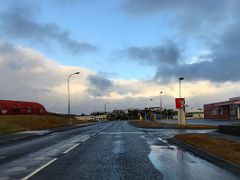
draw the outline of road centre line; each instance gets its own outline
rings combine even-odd
[[[82,140],[81,141],[81,142],[85,142],[87,140],[91,138],[89,137],[86,138]],[[91,137],[92,137],[92,136],[91,135]]]
[[[100,132],[112,125],[112,123],[106,126],[97,132]]]
[[[91,135],[91,137],[95,136],[97,133],[95,133]]]
[[[23,180],[27,180],[39,172],[45,168],[58,159],[59,158],[55,158],[51,160],[47,163],[42,166],[31,173],[23,178],[21,179]]]
[[[102,134],[109,135],[107,134],[112,135],[126,134],[146,134],[143,132],[135,131],[137,132],[103,132],[99,133]]]
[[[78,143],[74,145],[64,152],[62,153],[65,154],[77,147],[80,143]]]
[[[68,152],[77,147],[80,143],[74,145],[73,146],[64,152],[62,153],[64,154],[68,153]],[[84,142],[97,134],[98,133],[95,133],[93,134],[89,137],[88,137],[84,139],[80,141],[83,142]],[[100,133],[102,131],[111,125],[113,125],[111,124],[107,126],[106,126],[99,131]]]

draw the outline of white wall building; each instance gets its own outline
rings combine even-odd
[[[187,109],[186,111],[186,115],[187,119],[193,119],[191,118],[195,119],[199,119],[204,118],[204,113],[202,109],[190,108],[192,109]]]

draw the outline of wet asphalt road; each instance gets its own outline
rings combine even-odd
[[[203,180],[210,179],[222,180],[228,179],[234,180],[240,178],[223,169],[216,166],[181,149],[181,148],[168,144],[166,139],[176,134],[182,133],[195,132],[205,133],[210,131],[198,130],[179,130],[167,129],[153,130],[139,129],[131,126],[125,121],[114,121],[66,131],[48,135],[28,141],[23,142],[10,145],[4,147],[0,147],[0,179],[22,179],[20,178],[31,179],[132,179],[182,179],[186,180],[203,179]]]

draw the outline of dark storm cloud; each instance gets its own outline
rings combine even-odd
[[[21,4],[22,5],[15,4],[17,5],[13,5],[3,12],[0,13],[0,30],[1,34],[10,38],[15,39],[27,40],[37,44],[40,43],[45,45],[54,42],[60,45],[65,48],[72,53],[76,54],[81,53],[87,51],[95,51],[96,47],[88,43],[79,41],[71,38],[70,32],[66,31],[62,29],[56,24],[52,23],[42,24],[36,21],[34,17],[36,13],[34,15],[33,11],[39,10],[34,8],[34,6],[27,5]],[[20,1],[23,2],[25,1]]]
[[[240,79],[239,73],[240,61],[240,53],[239,49],[240,49],[240,24],[235,24],[230,26],[221,37],[218,44],[213,44],[210,46],[211,52],[212,50],[210,57],[211,61],[206,61],[190,64],[180,64],[173,66],[169,68],[165,68],[163,69],[159,68],[155,76],[155,79],[160,79],[169,80],[175,77],[183,76],[190,80],[210,80],[215,82],[234,81],[239,81]]]
[[[87,79],[88,79],[91,85],[91,86],[88,90],[89,93],[93,95],[96,95],[100,93],[101,95],[105,95],[113,85],[112,81],[102,76],[98,75],[89,75]]]
[[[131,60],[137,61],[140,64],[152,65],[167,64],[173,65],[177,63],[181,57],[181,52],[177,45],[173,43],[168,43],[164,46],[157,46],[139,47],[133,46],[119,51],[120,56],[125,57]]]
[[[218,43],[209,42],[209,49],[210,53],[204,56],[200,55],[198,58],[201,62],[190,63],[186,63],[183,58],[184,56],[182,52],[176,44],[168,44],[164,46],[135,47],[130,47],[119,52],[123,57],[128,58],[128,61],[135,61],[142,65],[148,65],[156,67],[156,72],[152,80],[157,80],[163,82],[168,82],[172,80],[176,80],[178,77],[183,76],[189,80],[209,80],[215,82],[236,81],[240,80],[239,72],[240,62],[240,35],[240,25],[237,23],[229,26],[222,35],[218,37]]]
[[[178,26],[174,26],[178,32],[178,37],[177,42],[181,42],[181,48],[187,53],[183,55],[181,51],[171,58],[173,62],[169,61],[169,66],[163,65],[167,62],[161,61],[153,61],[157,70],[153,79],[168,82],[181,76],[185,77],[189,80],[208,80],[216,82],[232,81],[236,81],[240,80],[239,72],[240,62],[240,24],[240,15],[239,11],[240,5],[240,1],[236,0],[231,0],[227,1],[223,0],[204,0],[200,1],[184,0],[174,0],[170,1],[160,0],[125,0],[122,4],[122,8],[126,13],[137,16],[158,14],[166,16],[166,14],[170,15],[172,18],[168,25],[180,25]],[[157,57],[153,52],[149,53],[149,47],[145,47],[144,50],[137,48],[133,48],[128,54],[137,61],[142,60],[146,64],[151,61],[148,54],[152,54],[150,57]],[[190,48],[195,49],[195,52],[198,53],[195,46],[194,48],[190,43],[200,44],[200,51],[203,49],[208,51],[208,55],[204,58],[204,54],[196,54],[196,55],[197,59],[194,63],[187,63],[183,58],[191,59],[191,57],[186,57],[189,51],[187,45],[188,41],[190,44]],[[175,62],[173,57],[180,57]],[[194,57],[194,54],[189,53]],[[153,59],[160,59],[159,57]]]
[[[211,30],[216,31],[216,25],[223,26],[225,25],[225,19],[231,20],[232,16],[239,12],[233,9],[236,7],[240,8],[240,3],[236,0],[203,0],[199,1],[195,0],[169,0],[171,1],[163,0],[125,0],[121,5],[121,9],[128,14],[136,16],[156,15],[155,14],[167,16],[168,14],[171,18],[171,21],[168,21],[170,27],[176,27],[176,24],[180,26],[182,31],[187,33],[186,35],[199,33],[199,28],[209,31],[211,26]]]
[[[229,8],[230,5],[231,7],[232,2],[236,2],[238,0],[231,0],[227,1],[223,0],[210,0],[212,1],[206,0],[199,1],[187,0],[173,0],[169,1],[165,0],[126,0],[121,4],[121,8],[126,12],[130,14],[140,15],[144,15],[162,12],[173,11],[177,14],[187,14],[192,13],[192,16],[188,18],[191,18],[199,15],[213,17],[217,14],[223,14],[222,10]]]

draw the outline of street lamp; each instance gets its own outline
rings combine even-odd
[[[163,92],[161,90],[160,95],[160,109],[162,115],[162,96]]]
[[[178,110],[179,114],[179,124],[182,125],[186,125],[185,112],[185,107],[183,107]],[[184,80],[184,77],[180,77],[179,80],[179,98],[181,98],[181,81]]]
[[[80,72],[76,72],[74,73],[69,75],[67,79],[68,95],[68,115],[70,115],[70,89],[69,84],[70,78],[74,75],[80,74]],[[71,123],[72,125],[72,122]]]
[[[105,115],[107,112],[107,104],[109,104],[107,101],[104,105],[104,107]]]
[[[148,100],[150,100],[150,109],[152,104],[151,103],[153,99],[152,98]]]
[[[184,77],[180,77],[179,80],[179,98],[181,98],[181,81],[184,80]]]
[[[96,95],[95,96],[95,121],[96,119],[96,97],[99,96],[100,98],[100,94]]]

